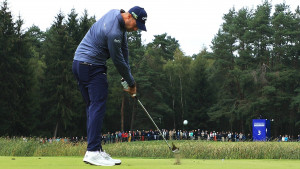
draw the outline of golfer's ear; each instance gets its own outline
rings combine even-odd
[[[127,16],[128,19],[132,18],[132,14],[128,13],[128,18]]]

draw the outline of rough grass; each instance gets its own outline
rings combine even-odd
[[[12,140],[0,139],[0,156],[80,156],[84,155],[86,148],[86,143],[79,143],[75,144],[59,142],[48,143],[44,144],[40,143],[39,142],[34,140],[30,140],[25,142],[23,140],[19,139]]]
[[[180,148],[180,153],[183,158],[198,159],[300,159],[300,143],[296,142],[217,142],[195,141],[174,141],[175,145]],[[173,158],[173,153],[171,152],[163,141],[153,141],[149,142],[142,142],[126,143],[112,144],[105,146],[109,153],[115,156],[134,157],[140,157],[163,158]]]
[[[180,154],[182,158],[193,159],[300,159],[300,142],[217,142],[195,141],[174,141],[175,145],[180,148]],[[25,142],[21,140],[12,140],[0,139],[0,156],[83,156],[86,149],[86,143],[81,143],[75,144],[58,142],[43,144],[36,141],[32,141]],[[102,145],[107,152],[113,156],[124,157],[133,157],[156,158],[174,158],[174,154],[170,151],[164,141],[140,141],[136,142],[127,142]]]

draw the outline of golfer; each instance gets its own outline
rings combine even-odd
[[[135,81],[131,73],[128,58],[127,32],[137,31],[138,29],[146,31],[145,23],[147,19],[147,14],[145,10],[139,6],[135,6],[127,12],[123,10],[111,10],[95,23],[94,23],[77,48],[73,61],[72,70],[78,82],[79,89],[86,103],[87,123],[87,150],[83,160],[85,163],[102,166],[111,166],[121,164],[121,160],[113,159],[102,149],[101,142],[101,130],[106,109],[106,104],[108,92],[108,86],[106,72],[107,72],[106,61],[110,57],[119,73],[129,85],[129,89],[123,89],[132,96],[136,94],[136,88]]]

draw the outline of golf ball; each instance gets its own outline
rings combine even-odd
[[[184,125],[187,125],[188,123],[187,119],[186,121],[185,119],[183,122]]]

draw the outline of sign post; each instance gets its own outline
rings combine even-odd
[[[253,131],[252,130],[253,134],[253,141],[265,141],[269,139],[270,137],[270,120],[264,119],[253,119],[252,123]]]

